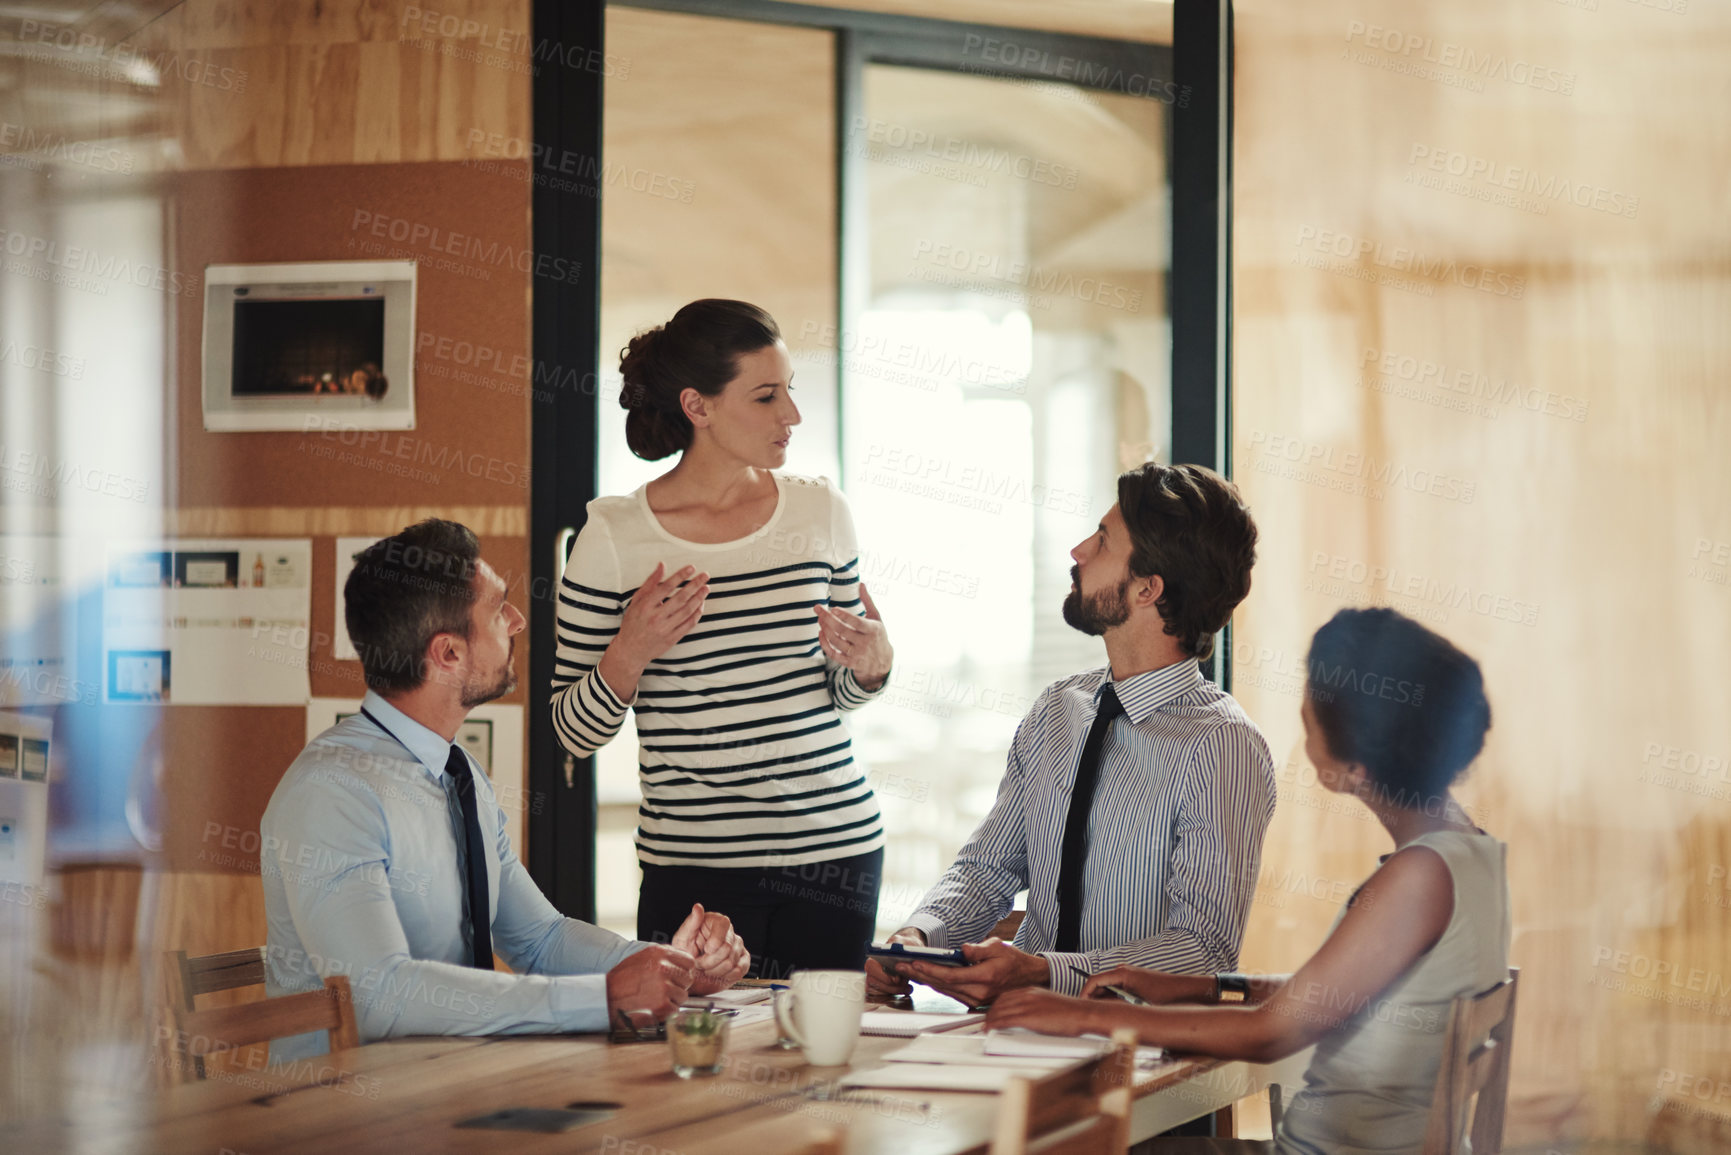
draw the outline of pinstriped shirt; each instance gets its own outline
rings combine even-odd
[[[1049,960],[1051,989],[1078,994],[1085,981],[1070,968],[1096,973],[1126,964],[1192,975],[1235,969],[1258,871],[1262,841],[1275,807],[1274,765],[1261,732],[1231,697],[1203,677],[1195,659],[1111,682],[1124,709],[1106,735],[1087,834],[1079,953],[1055,952],[1063,833],[1083,745],[1111,672],[1108,667],[1078,674],[1050,685],[1017,728],[995,805],[958,854],[956,861],[906,921],[939,947],[979,941],[1010,910],[1015,894],[1028,889],[1027,916],[1016,935],[1015,946]]]

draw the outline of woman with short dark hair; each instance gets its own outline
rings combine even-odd
[[[885,689],[893,655],[886,631],[860,580],[859,551],[847,502],[830,480],[777,473],[800,415],[791,395],[793,368],[774,319],[754,305],[732,300],[698,300],[680,309],[669,322],[633,337],[621,358],[626,441],[646,461],[679,455],[673,469],[630,494],[591,501],[559,592],[553,718],[560,741],[573,754],[590,754],[616,735],[628,709],[635,709],[643,796],[636,842],[643,871],[638,916],[639,938],[665,942],[696,902],[730,912],[761,976],[780,976],[800,968],[860,968],[875,925],[884,838],[878,802],[854,758],[844,716]]]
[[[1393,838],[1395,849],[1350,898],[1324,945],[1293,976],[1186,976],[1125,967],[1092,976],[1080,999],[1029,990],[1010,992],[993,1006],[988,1024],[1069,1035],[1132,1027],[1144,1043],[1217,1058],[1272,1062],[1315,1044],[1316,1053],[1272,1143],[1174,1139],[1155,1142],[1158,1152],[1272,1151],[1316,1155],[1418,1152],[1422,1147],[1452,1001],[1506,979],[1511,928],[1504,844],[1478,828],[1451,794],[1451,785],[1479,755],[1491,719],[1478,663],[1445,639],[1392,609],[1343,609],[1316,633],[1309,652],[1303,717],[1308,755],[1325,789],[1357,797]],[[1142,1007],[1107,1001],[1109,985],[1126,989],[1155,1005]],[[1245,993],[1243,1004],[1217,1005],[1234,989]]]

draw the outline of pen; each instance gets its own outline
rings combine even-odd
[[[1149,1005],[1147,1001],[1121,986],[1114,984],[1103,984],[1102,989],[1130,1005],[1137,1006]],[[1085,979],[1094,977],[1088,972],[1072,965],[1069,969],[1075,974]]]

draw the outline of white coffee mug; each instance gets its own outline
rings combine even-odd
[[[777,1022],[783,1032],[801,1047],[809,1063],[818,1066],[836,1066],[848,1062],[858,1041],[865,998],[865,977],[863,972],[838,970],[796,971],[789,980],[789,989],[778,993],[774,1004]]]

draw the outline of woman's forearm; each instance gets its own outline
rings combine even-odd
[[[620,702],[628,703],[635,697],[639,681],[646,665],[625,652],[616,635],[614,640],[609,644],[597,667],[597,672]]]
[[[1303,1041],[1295,1042],[1286,1026],[1266,1007],[1248,1004],[1230,1005],[1125,1006],[1107,1003],[1094,1029],[1103,1035],[1120,1026],[1134,1029],[1141,1043],[1174,1051],[1220,1059],[1269,1062],[1303,1049]]]
[[[1262,1004],[1277,995],[1290,979],[1291,974],[1279,975],[1249,975],[1250,990],[1246,1001],[1251,1004]]]

